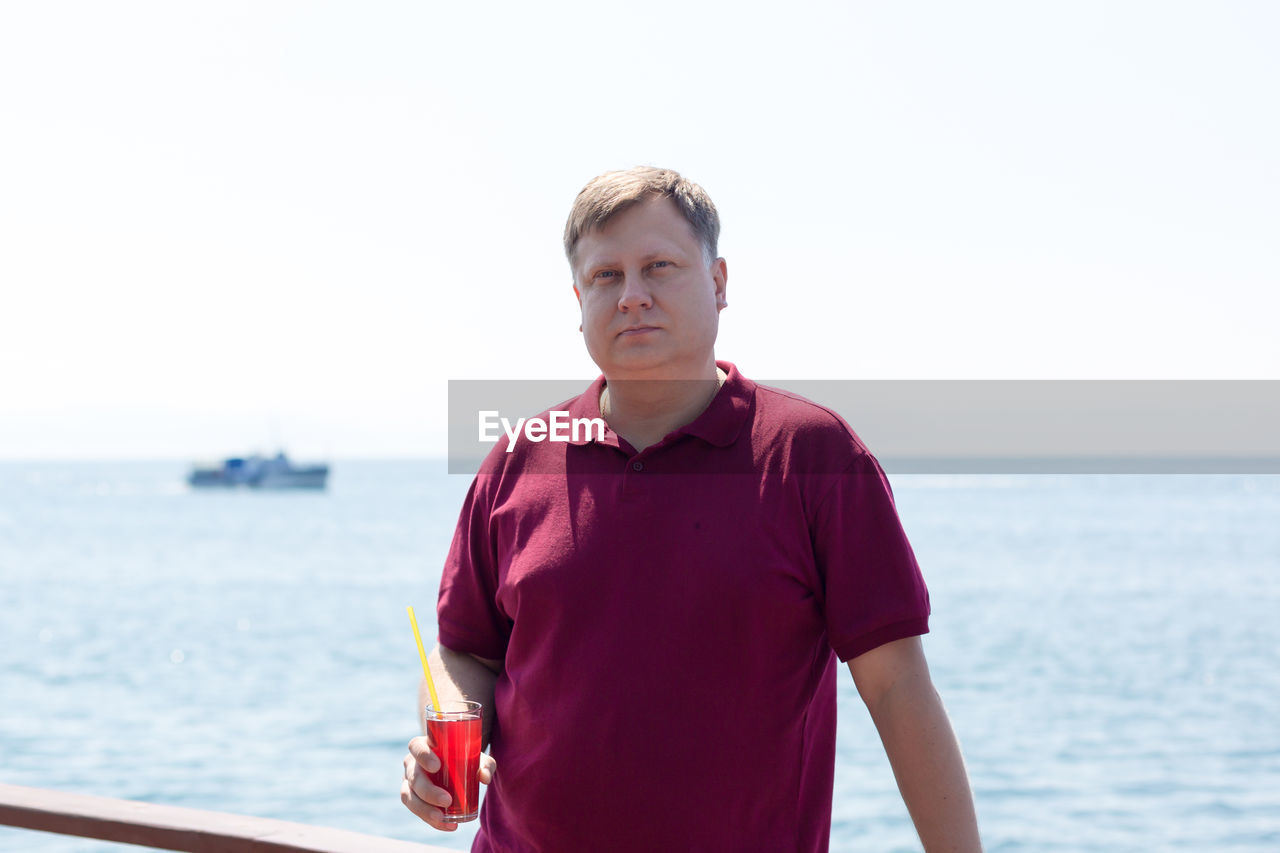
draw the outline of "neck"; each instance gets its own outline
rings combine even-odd
[[[657,442],[670,432],[695,420],[708,406],[727,377],[712,361],[710,376],[693,379],[623,379],[608,381],[600,400],[601,414],[612,428],[638,450]]]

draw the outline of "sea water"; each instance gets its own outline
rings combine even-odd
[[[477,825],[443,835],[418,822],[398,801],[406,740],[419,732],[414,695],[420,670],[404,608],[413,603],[429,637],[440,567],[469,479],[446,474],[440,462],[338,462],[325,493],[191,491],[183,483],[184,465],[172,462],[0,463],[0,781],[310,823],[466,849]],[[1280,476],[894,476],[898,507],[928,581],[935,615],[924,645],[937,686],[960,738],[988,851],[1274,851],[1280,839]],[[876,733],[846,673],[841,681],[832,851],[920,850]],[[44,853],[138,848],[0,828],[0,849]]]

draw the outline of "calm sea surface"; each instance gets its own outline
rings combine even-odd
[[[403,607],[413,603],[430,634],[440,567],[469,478],[445,475],[441,463],[339,462],[327,494],[190,492],[178,463],[0,463],[0,781],[314,823],[466,849],[474,830],[444,836],[417,822],[399,803],[400,758],[417,727],[414,693],[420,670]],[[989,851],[1277,851],[1280,843],[1280,476],[899,476],[894,479],[899,508],[930,586],[935,615],[926,644],[933,674],[960,737],[975,790],[984,839]],[[832,850],[840,851],[920,850],[872,726],[847,674],[842,680]],[[0,829],[0,850],[41,852],[138,849]]]

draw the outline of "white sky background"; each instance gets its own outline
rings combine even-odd
[[[202,457],[286,444],[298,457],[443,454],[447,378],[592,378],[559,238],[572,197],[597,172],[644,163],[674,167],[705,186],[720,208],[730,281],[717,352],[755,378],[1280,378],[1280,7],[1264,2],[696,4],[688,1],[607,7],[599,3],[6,3],[0,7],[0,458]]]

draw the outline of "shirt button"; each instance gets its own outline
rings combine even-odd
[[[634,471],[639,472],[643,470],[644,466],[642,462],[638,461],[632,463],[632,467]]]

